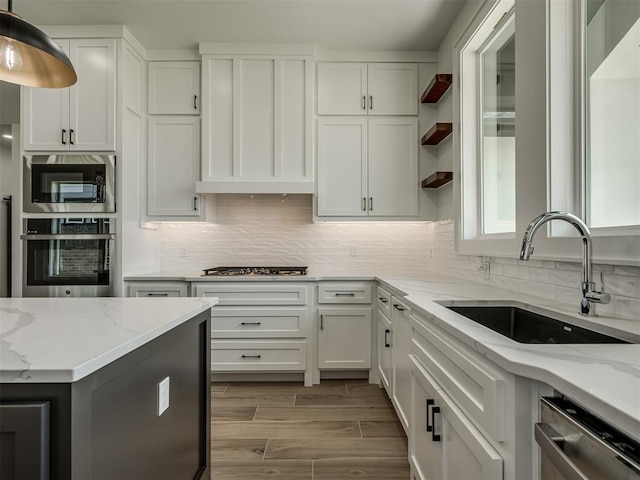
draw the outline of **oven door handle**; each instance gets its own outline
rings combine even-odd
[[[111,240],[115,239],[115,234],[42,234],[44,235],[36,234],[24,234],[20,235],[20,239],[25,240]]]
[[[536,423],[534,433],[535,439],[543,453],[547,456],[549,460],[562,475],[566,480],[589,480],[564,452],[559,444],[564,443],[565,439],[548,424],[540,423]]]

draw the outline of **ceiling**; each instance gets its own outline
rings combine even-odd
[[[466,0],[14,0],[14,12],[35,25],[69,25],[124,24],[147,49],[173,49],[196,48],[199,42],[257,42],[312,43],[330,50],[369,50],[435,51]]]

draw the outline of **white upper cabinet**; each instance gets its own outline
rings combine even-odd
[[[202,150],[202,181],[198,185],[198,191],[204,193],[313,193],[315,189],[312,155],[312,63],[310,59],[291,56],[280,57],[271,55],[246,56],[203,55],[203,88],[202,119],[203,123]]]
[[[148,64],[149,87],[148,92],[148,114],[177,114],[200,115],[200,62],[192,61],[177,61],[173,62],[163,61],[155,61]]]
[[[418,118],[378,118],[374,119],[338,117],[321,117],[318,121],[318,216],[349,217],[375,217],[416,216],[418,212],[419,181],[418,176]]]
[[[417,63],[319,63],[317,67],[317,115],[418,115],[418,74]]]
[[[25,151],[115,151],[116,145],[115,133],[116,111],[116,41],[112,39],[74,39],[58,41],[59,45],[67,52],[78,76],[78,82],[71,87],[60,89],[22,88],[22,100],[23,147]]]
[[[198,118],[190,116],[154,116],[149,119],[149,152],[148,175],[148,215],[150,220],[203,220],[204,209],[199,195],[195,193],[195,184],[198,178],[200,143],[200,122]]]

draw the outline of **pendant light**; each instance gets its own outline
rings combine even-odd
[[[59,88],[68,87],[76,83],[77,75],[70,60],[61,48],[43,32],[12,12],[12,0],[8,0],[8,11],[0,10],[0,80],[16,84],[35,87],[52,88]]]

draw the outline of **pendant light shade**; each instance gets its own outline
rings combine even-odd
[[[77,75],[70,60],[61,48],[43,32],[12,12],[10,0],[8,11],[0,10],[0,80],[26,86],[49,88],[59,88],[68,87],[76,83]]]

